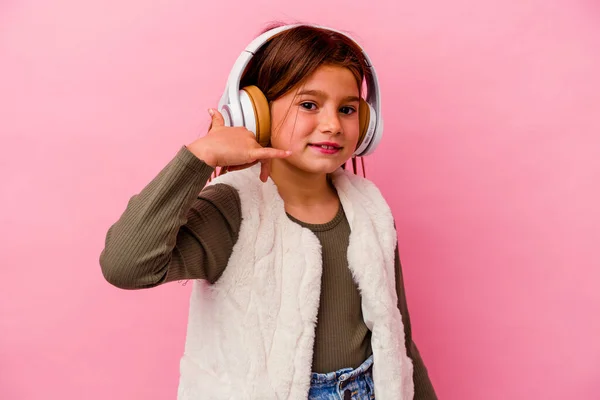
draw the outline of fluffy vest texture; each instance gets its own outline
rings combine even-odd
[[[263,184],[258,178],[260,169],[259,165],[248,169],[223,175],[212,182],[230,185],[240,193],[242,220],[238,239],[223,275],[212,285],[200,280],[195,280],[191,295],[186,344],[180,367],[178,400],[272,399],[305,400],[309,391],[316,320],[320,298],[322,263],[320,242],[310,230],[302,227],[287,217],[283,202],[272,179]],[[397,307],[394,264],[396,235],[391,211],[379,191],[370,181],[339,169],[332,177],[351,229],[348,252],[349,267],[361,293],[364,320],[371,331],[374,362],[373,375],[377,400],[412,400],[414,391],[412,362],[406,353],[403,323]]]

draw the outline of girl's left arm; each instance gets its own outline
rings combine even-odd
[[[413,377],[415,388],[414,400],[437,400],[436,394],[428,374],[427,369],[412,337],[412,331],[406,298],[401,264],[398,249],[396,247],[395,260],[396,287],[398,298],[398,307],[401,313],[405,332],[406,347],[408,356],[412,359],[414,368]]]

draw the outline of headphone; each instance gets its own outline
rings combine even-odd
[[[243,72],[256,52],[274,36],[286,30],[301,26],[308,26],[304,24],[293,24],[275,28],[264,33],[253,40],[238,57],[229,75],[226,87],[218,106],[219,111],[223,116],[226,126],[241,126],[254,133],[258,142],[263,146],[267,146],[270,141],[270,111],[268,102],[265,96],[259,88],[253,85],[239,88]],[[360,98],[359,113],[359,119],[360,135],[356,150],[353,155],[362,157],[371,154],[380,142],[383,132],[383,120],[381,116],[380,94],[376,72],[366,52],[355,42],[361,49],[367,66],[371,73],[367,75],[367,100]],[[344,33],[336,30],[316,25],[307,25],[327,30],[343,35],[354,41],[351,37]]]

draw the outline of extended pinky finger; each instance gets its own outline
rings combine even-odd
[[[252,159],[263,160],[275,158],[284,158],[291,155],[291,151],[284,150],[271,148],[256,148],[252,153]]]

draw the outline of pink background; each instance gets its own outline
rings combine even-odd
[[[189,287],[174,283],[152,290],[131,292],[115,289],[103,280],[98,263],[106,230],[120,216],[130,196],[139,191],[169,161],[181,145],[204,133],[208,124],[207,107],[216,105],[231,65],[241,50],[268,21],[278,19],[314,22],[352,31],[370,53],[381,77],[386,131],[380,150],[367,161],[369,176],[381,186],[393,209],[399,228],[399,240],[415,337],[441,399],[479,400],[508,399],[600,399],[600,263],[597,252],[600,241],[600,6],[592,1],[496,0],[474,1],[273,1],[197,2],[176,0],[146,1],[1,1],[0,6],[0,94],[1,170],[0,399],[175,399],[179,360],[183,347]]]

